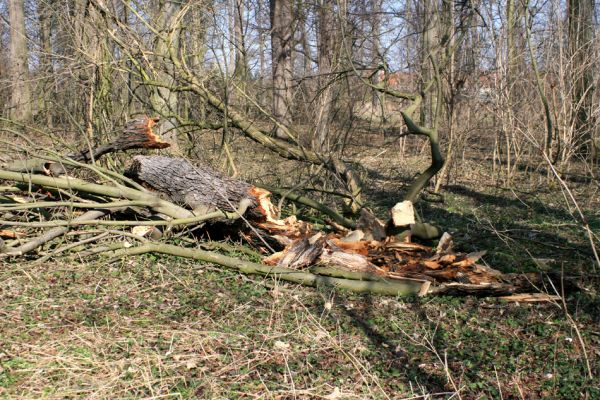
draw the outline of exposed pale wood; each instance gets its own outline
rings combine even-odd
[[[307,267],[313,264],[321,254],[323,251],[325,240],[323,233],[317,233],[310,238],[306,238],[296,241],[279,261],[277,265],[294,269],[298,269]]]
[[[325,265],[355,272],[373,272],[377,270],[377,267],[370,263],[366,257],[359,254],[348,253],[341,251],[326,251],[321,255],[320,262]]]
[[[405,227],[415,223],[415,214],[412,202],[406,199],[405,201],[397,203],[391,210],[392,222],[395,227]]]
[[[373,240],[380,241],[386,238],[386,232],[384,223],[377,218],[373,213],[373,212],[365,208],[360,210],[360,217],[356,225],[356,228],[362,230],[365,235],[364,240]]]
[[[550,295],[543,293],[525,293],[521,294],[516,294],[508,296],[501,296],[500,299],[507,301],[532,303],[530,302],[554,302],[561,301],[561,297],[556,295]]]
[[[110,143],[98,147],[91,150],[84,150],[80,152],[69,155],[69,158],[86,163],[99,158],[103,155],[110,153],[132,149],[163,149],[169,147],[169,143],[162,140],[159,136],[154,133],[152,129],[158,122],[160,118],[149,118],[147,115],[127,122],[123,133]]]

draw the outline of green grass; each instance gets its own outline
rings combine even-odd
[[[174,398],[239,398],[248,392],[266,398],[285,397],[316,398],[340,391],[344,398],[402,398],[424,393],[451,393],[458,389],[463,398],[499,398],[500,389],[504,397],[544,398],[578,398],[586,392],[590,399],[598,395],[596,381],[587,378],[582,352],[572,327],[560,308],[551,304],[518,305],[493,299],[458,298],[398,299],[371,297],[291,286],[173,258],[144,257],[110,266],[81,264],[65,265],[52,264],[27,270],[29,276],[12,274],[7,291],[3,292],[1,307],[5,316],[1,322],[0,395],[9,398],[75,397],[136,398],[171,394]],[[580,295],[569,298],[570,312],[575,316],[596,375],[598,343],[596,305],[586,296]]]
[[[569,318],[560,304],[513,304],[496,299],[444,297],[394,299],[299,287],[173,257],[148,256],[127,258],[108,265],[100,258],[83,263],[54,261],[39,265],[3,263],[0,274],[0,398],[22,399],[94,398],[117,399],[158,398],[236,399],[241,398],[291,399],[339,398],[344,399],[402,399],[431,394],[430,398],[497,399],[599,399],[600,345],[598,282],[591,270],[590,247],[579,223],[571,217],[559,191],[525,187],[521,192],[486,186],[472,187],[466,180],[445,190],[445,204],[423,202],[417,207],[424,218],[452,233],[460,251],[489,251],[483,261],[504,272],[550,270],[586,275],[587,292],[569,294],[566,301]],[[375,165],[382,175],[370,177],[366,193],[369,204],[380,216],[402,196],[402,181],[410,172]],[[600,227],[598,199],[593,198],[593,187],[575,187],[593,229]],[[582,344],[596,379],[590,380]],[[229,255],[249,257],[239,250]]]

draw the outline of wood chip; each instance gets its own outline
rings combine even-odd
[[[555,295],[550,295],[543,293],[525,293],[521,294],[516,294],[508,296],[503,296],[499,298],[507,301],[520,302],[530,303],[531,302],[553,302],[560,301],[562,297]]]
[[[26,235],[25,233],[9,230],[0,230],[0,237],[12,239],[15,239],[25,237]]]

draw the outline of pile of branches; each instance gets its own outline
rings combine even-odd
[[[471,294],[486,296],[507,296],[538,291],[544,280],[536,274],[505,274],[479,263],[483,253],[462,254],[454,251],[451,236],[445,233],[435,248],[412,242],[411,215],[401,215],[384,223],[367,209],[363,209],[358,221],[349,220],[323,205],[298,196],[288,195],[289,199],[314,207],[329,218],[332,229],[329,233],[316,230],[314,226],[293,216],[283,219],[271,201],[270,191],[224,175],[208,166],[173,157],[136,155],[124,173],[102,168],[95,162],[105,154],[134,149],[163,149],[170,146],[151,130],[159,119],[143,117],[128,122],[122,134],[109,144],[67,155],[53,157],[45,155],[4,164],[0,170],[0,240],[0,261],[17,262],[24,260],[39,262],[58,257],[81,259],[106,255],[111,260],[147,253],[167,254],[199,260],[238,270],[243,273],[264,275],[309,286],[326,285],[353,291],[390,295]],[[205,237],[242,240],[253,250],[244,250],[260,256],[261,263],[232,258],[217,251],[231,249],[232,244],[197,239]],[[190,245],[174,245],[169,243],[173,236]],[[75,178],[76,174],[89,176],[85,179]],[[521,300],[535,297],[519,295]]]

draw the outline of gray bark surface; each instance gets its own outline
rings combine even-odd
[[[292,98],[292,54],[294,42],[294,33],[292,6],[293,3],[289,0],[270,0],[271,38],[272,60],[273,90],[273,116],[277,122],[286,126],[291,125],[290,105]],[[281,128],[277,127],[276,132],[277,137],[284,139],[288,138],[286,134]]]
[[[195,210],[206,212],[216,209],[227,211],[235,211],[241,200],[248,198],[253,201],[252,209],[258,205],[254,196],[249,192],[252,186],[246,182],[228,177],[206,165],[193,165],[184,159],[158,156],[136,156],[126,175],[149,186],[153,189],[168,197],[171,201],[185,205]]]
[[[24,5],[23,0],[10,0],[8,3],[9,12],[10,34],[10,77],[12,81],[12,87],[9,106],[11,117],[20,121],[27,120],[31,114],[31,103],[29,85],[28,54],[24,12]]]

